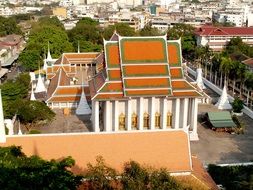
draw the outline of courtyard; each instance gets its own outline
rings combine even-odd
[[[253,120],[244,114],[244,115],[238,118],[245,124],[244,134],[233,134],[218,132],[213,131],[205,125],[198,123],[198,127],[199,141],[191,142],[191,150],[193,155],[197,155],[200,160],[205,164],[231,163],[246,162],[253,161]],[[212,105],[199,105],[199,114],[202,114],[208,111],[219,111],[216,107]]]

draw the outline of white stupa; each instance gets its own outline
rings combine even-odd
[[[34,93],[33,86],[32,84],[31,93],[30,100],[32,101],[36,100]]]
[[[76,110],[76,115],[88,115],[92,113],[92,112],[89,105],[88,104],[85,93],[84,94],[83,82],[84,84],[83,76],[82,74],[82,92],[80,100],[78,106]],[[87,75],[87,66],[86,68],[86,77]]]
[[[86,96],[84,92],[84,90],[82,90],[82,92],[80,100],[78,106],[76,110],[76,115],[87,115],[91,114],[91,110],[87,102]]]
[[[46,71],[47,69],[47,59],[44,59],[43,62],[44,62],[43,66],[43,70]]]
[[[20,121],[17,122],[19,122],[18,135],[23,135],[22,130],[21,132]]]
[[[5,143],[6,141],[5,127],[4,123],[4,119],[3,110],[2,103],[1,88],[0,90],[0,143]]]
[[[197,76],[196,83],[197,85],[201,90],[206,89],[206,88],[203,81],[202,76],[202,68],[197,68]]]
[[[224,110],[228,109],[232,109],[232,107],[230,103],[229,103],[227,91],[226,86],[226,81],[221,95],[218,101],[215,105],[217,108],[218,106],[218,109]]]
[[[48,61],[52,61],[53,60],[51,56],[49,44],[49,41],[48,43],[48,49],[47,56],[46,60]]]
[[[40,74],[40,70],[39,73],[39,74],[36,87],[35,92],[36,93],[42,92],[46,92],[46,89],[44,83]]]
[[[78,53],[80,53],[80,45],[78,40]]]

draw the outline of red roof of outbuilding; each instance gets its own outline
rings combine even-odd
[[[200,36],[253,36],[253,27],[220,27],[208,26],[204,26],[197,29],[196,28],[195,34],[199,35]]]

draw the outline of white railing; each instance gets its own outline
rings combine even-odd
[[[203,77],[203,80],[204,84],[210,88],[218,94],[221,95],[222,93],[222,89],[217,86],[208,80]],[[246,106],[244,106],[244,109],[242,111],[251,118],[253,119],[253,111],[249,108]],[[189,73],[194,76],[196,76],[196,71],[195,71],[189,67],[187,67],[187,69],[188,73]],[[234,98],[230,95],[228,93],[228,98],[230,102],[233,102]]]

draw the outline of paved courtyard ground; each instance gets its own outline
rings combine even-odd
[[[200,123],[198,127],[199,141],[191,142],[191,148],[192,154],[197,155],[202,162],[206,164],[215,163],[232,163],[253,161],[253,120],[244,114],[244,115],[238,118],[245,123],[245,133],[240,135],[217,132],[212,131],[211,129]],[[205,112],[209,111],[218,111],[216,107],[212,105],[199,105],[199,114],[207,113]]]
[[[56,112],[56,116],[55,118],[52,122],[51,124],[33,128],[41,131],[41,133],[61,133],[80,132],[86,132],[91,131],[91,127],[92,127],[90,119],[90,116],[78,116],[74,114],[66,115],[63,114],[63,110],[54,110],[55,114]]]

